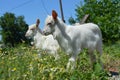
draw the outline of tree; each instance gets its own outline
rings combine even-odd
[[[82,5],[77,6],[76,10],[75,8],[77,18],[76,21],[78,21],[86,14],[90,14],[90,16],[88,20],[86,21],[88,22],[92,22],[98,24],[98,25],[101,29],[102,30],[103,40],[106,42],[119,40],[120,38],[120,0],[84,0],[84,4]]]
[[[70,24],[75,24],[76,22],[72,16],[71,16],[68,21],[69,21]]]
[[[1,28],[2,41],[3,41],[5,45],[9,45],[13,47],[16,45],[14,44],[22,43],[20,42],[25,41],[28,40],[24,37],[26,36],[24,36],[28,26],[24,20],[24,17],[23,16],[19,16],[17,17],[12,13],[5,13],[4,15],[0,17],[0,25],[2,29]]]

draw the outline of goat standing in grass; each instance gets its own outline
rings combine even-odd
[[[40,56],[40,54],[39,50],[42,49],[42,50],[46,50],[48,54],[49,53],[52,54],[55,58],[56,59],[60,58],[59,57],[57,53],[57,51],[59,48],[58,42],[55,40],[54,39],[52,35],[46,36],[43,35],[41,29],[39,29],[39,23],[40,23],[39,19],[37,19],[36,24],[34,24],[30,25],[25,35],[25,36],[29,38],[33,38],[34,43],[33,41],[33,43],[38,50],[39,54]]]
[[[57,14],[55,10],[52,11],[52,16],[47,15],[49,16],[46,18],[45,25],[43,32],[46,35],[52,34],[53,36],[58,42],[60,46],[63,50],[71,55],[71,58],[70,56],[69,61],[67,65],[67,68],[74,69],[75,65],[76,65],[75,63],[77,55],[85,48],[88,49],[88,52],[90,56],[92,64],[93,63],[97,62],[96,61],[95,55],[93,54],[94,50],[95,50],[100,53],[101,56],[102,54],[102,37],[101,32],[99,28],[96,24],[90,23],[79,25],[73,26],[67,25],[61,20],[57,17]],[[99,57],[100,59],[100,56]]]

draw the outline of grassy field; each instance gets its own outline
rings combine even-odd
[[[99,64],[96,64],[95,70],[92,70],[91,66],[90,65],[90,61],[86,53],[86,50],[79,55],[80,58],[78,58],[76,63],[77,65],[75,69],[76,70],[67,71],[66,69],[66,65],[68,61],[69,56],[67,56],[64,52],[60,51],[59,50],[60,59],[55,61],[53,56],[48,55],[43,51],[41,51],[42,55],[42,58],[38,57],[36,50],[34,48],[22,45],[19,46],[15,48],[12,48],[0,49],[0,80],[107,80],[108,78],[108,76],[107,75],[109,70],[112,70],[120,72],[120,42],[117,43],[113,45],[104,45],[103,48],[103,54],[101,58],[102,62],[103,61],[105,69],[106,70],[102,71],[101,72]]]

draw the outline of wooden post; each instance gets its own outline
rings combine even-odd
[[[61,13],[62,21],[65,22],[63,12],[62,6],[62,2],[63,1],[59,0],[60,5],[60,9]]]
[[[89,18],[89,14],[86,14],[80,22],[80,24],[84,24],[87,20]]]

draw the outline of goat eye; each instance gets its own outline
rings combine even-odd
[[[33,30],[35,29],[31,29],[29,30]]]
[[[51,23],[46,24],[49,25],[51,25]]]

